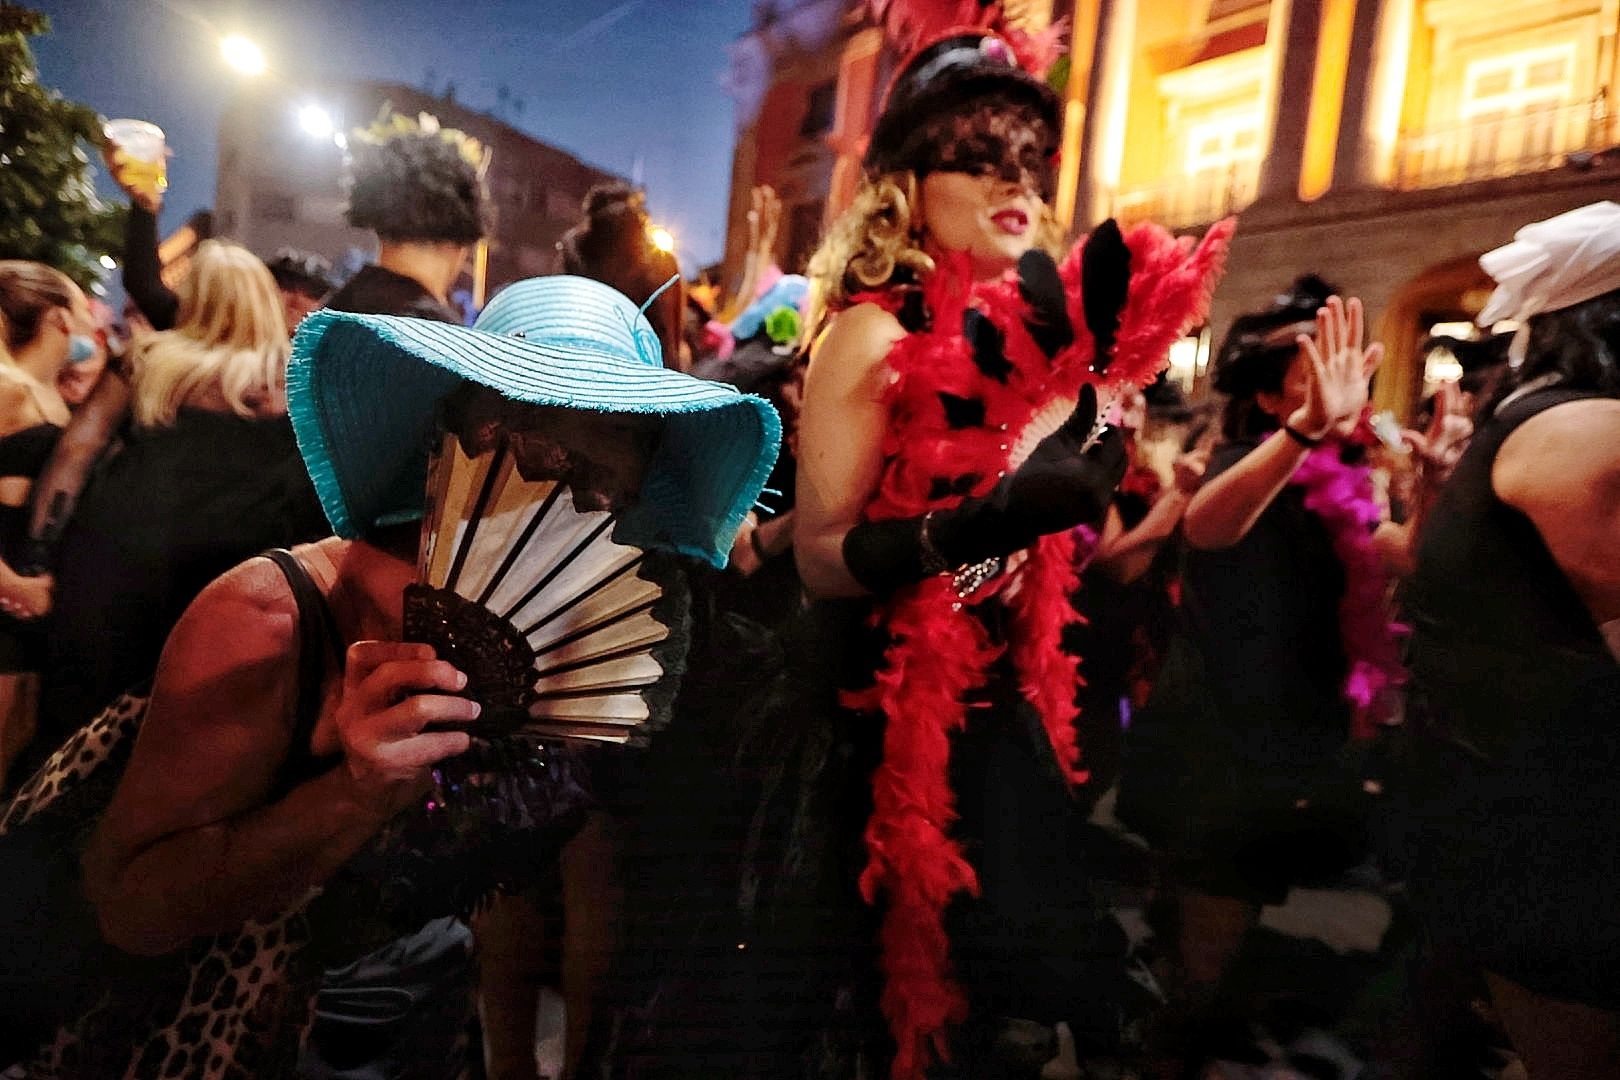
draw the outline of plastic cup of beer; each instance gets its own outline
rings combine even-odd
[[[134,189],[154,195],[160,195],[167,187],[166,167],[167,151],[164,132],[157,125],[137,119],[113,119],[104,124],[104,134],[117,148],[117,157],[122,167],[121,181]]]

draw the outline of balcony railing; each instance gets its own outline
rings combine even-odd
[[[1610,122],[1605,95],[1600,93],[1588,101],[1405,134],[1396,143],[1395,184],[1402,189],[1430,188],[1551,169],[1560,166],[1572,152],[1604,149],[1610,142]]]
[[[1258,161],[1233,163],[1226,171],[1208,171],[1159,183],[1128,188],[1114,192],[1110,200],[1110,214],[1125,225],[1149,219],[1171,228],[1182,228],[1210,223],[1241,210],[1254,200],[1258,183]]]

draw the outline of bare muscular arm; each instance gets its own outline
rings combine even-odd
[[[131,953],[156,954],[176,949],[197,935],[219,932],[285,908],[332,874],[421,788],[429,762],[466,748],[465,734],[418,732],[431,719],[467,719],[468,701],[418,691],[457,689],[465,681],[449,665],[433,659],[427,646],[362,642],[351,647],[336,719],[344,752],[332,768],[274,802],[267,802],[289,751],[297,692],[297,614],[281,573],[262,559],[234,569],[203,592],[176,627],[163,653],[146,719],[127,771],[84,856],[86,886],[108,940]],[[397,769],[383,776],[377,765],[391,754]],[[369,736],[363,748],[346,726]]]
[[[1600,625],[1620,617],[1620,399],[1590,399],[1557,405],[1523,423],[1502,445],[1492,469],[1492,484],[1499,497],[1531,518],[1553,557]]]
[[[882,441],[888,418],[883,398],[889,375],[884,358],[905,332],[893,315],[874,305],[862,304],[838,315],[814,348],[807,376],[799,432],[800,450],[794,530],[794,550],[806,589],[816,597],[860,596],[866,591],[850,574],[843,560],[843,541],[877,488],[882,462]]]

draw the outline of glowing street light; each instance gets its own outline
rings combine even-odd
[[[319,105],[307,104],[298,109],[298,121],[301,129],[307,134],[318,139],[327,139],[333,137],[335,125],[330,113]]]
[[[231,34],[221,39],[220,46],[221,54],[229,66],[241,74],[255,76],[262,74],[268,66],[262,50],[253,42],[240,34]]]
[[[675,238],[669,230],[661,226],[655,226],[649,232],[648,237],[653,246],[659,251],[666,254],[672,254],[675,250]]]

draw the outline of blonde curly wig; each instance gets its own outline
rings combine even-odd
[[[912,171],[865,177],[850,204],[829,229],[807,266],[811,289],[805,326],[809,332],[802,340],[812,341],[829,317],[847,305],[850,297],[861,292],[917,283],[935,270],[935,262],[924,250],[925,235],[921,211],[920,182]],[[1043,203],[1034,231],[1035,245],[1058,255],[1064,236],[1052,208]]]

